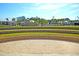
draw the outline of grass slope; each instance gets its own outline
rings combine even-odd
[[[43,39],[41,38],[46,39],[54,39],[63,40],[70,41],[79,42],[79,26],[58,26],[44,27],[39,27],[35,26],[37,27],[27,26],[0,26],[0,42],[10,41],[17,40],[30,39],[34,38],[33,39],[39,38]]]
[[[75,30],[79,30],[79,26],[41,26],[43,27],[37,26],[0,26],[0,30],[4,30],[9,29],[7,30],[14,29],[70,29]]]
[[[39,39],[37,38],[42,39],[47,39],[51,40],[49,39],[56,40],[62,40],[75,42],[79,42],[79,35],[75,34],[66,34],[62,33],[64,34],[60,33],[56,33],[42,32],[29,32],[25,33],[20,33],[6,34],[1,34],[0,37],[0,42],[13,41],[18,40],[22,40],[27,39],[25,40],[30,39]]]

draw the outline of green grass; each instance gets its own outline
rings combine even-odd
[[[48,26],[48,27],[39,27],[39,26],[5,26],[5,25],[0,25],[0,29],[2,29],[2,30],[0,30],[0,35],[4,34],[3,35],[6,35],[6,34],[12,34],[13,35],[14,33],[19,33],[20,34],[20,33],[27,33],[27,32],[30,33],[30,32],[34,32],[34,33],[40,32],[40,33],[45,33],[45,32],[48,32],[48,33],[63,33],[63,34],[69,34],[69,35],[71,34],[74,35],[76,34],[79,35],[79,26],[51,26],[50,27]],[[36,30],[33,30],[33,31],[28,31],[29,29],[41,29],[39,31]],[[18,28],[20,31],[18,31]],[[8,29],[10,29],[9,31]],[[13,29],[15,29],[14,31]],[[50,29],[52,30],[50,31]],[[27,31],[25,31],[26,29]],[[3,29],[5,29],[3,30]],[[48,31],[47,30],[48,30]],[[31,34],[30,35],[31,35]]]
[[[45,27],[41,26],[43,27],[37,26],[0,26],[0,29],[6,29],[4,30],[9,29],[70,29],[75,30],[79,30],[79,26],[45,26],[47,27],[43,26]]]
[[[0,30],[0,34],[5,34],[16,33],[29,32],[45,32],[58,33],[64,33],[75,34],[79,34],[79,30],[75,30],[63,29],[18,29],[20,30],[16,29],[14,30]]]
[[[7,36],[5,37],[16,36],[53,36],[51,35],[56,36],[56,35],[59,36],[57,35],[61,36],[59,35],[64,36],[79,36],[79,34],[73,34],[61,33],[55,33],[43,32],[28,32],[24,33],[18,33],[6,34],[1,34],[0,37],[4,37]]]
[[[17,39],[28,38],[49,38],[53,39],[54,38],[62,40],[68,40],[77,42],[79,39],[78,40],[79,36],[79,26],[52,26],[48,27],[50,26],[46,27],[32,26],[8,26],[2,25],[4,26],[0,26],[0,40],[2,41],[6,41],[10,40],[14,38],[17,40]],[[69,40],[69,38],[70,38],[70,39]],[[77,39],[77,40],[76,41],[76,39]]]

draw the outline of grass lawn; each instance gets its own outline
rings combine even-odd
[[[75,34],[79,34],[79,30],[75,30],[65,29],[13,29],[9,30],[0,30],[0,34],[5,34],[18,33],[31,32],[45,32],[58,33],[62,33]]]
[[[79,34],[73,34],[61,33],[57,33],[45,32],[26,32],[24,33],[18,33],[6,34],[0,34],[0,37],[4,36],[2,37],[7,36],[40,36],[38,35],[43,36],[48,36],[55,35],[55,36],[59,35],[63,36],[61,35],[66,36],[79,36]]]
[[[58,40],[62,40],[75,42],[79,42],[79,35],[77,34],[72,34],[60,33],[56,33],[42,32],[28,32],[24,33],[19,33],[5,34],[1,34],[0,37],[0,42],[12,41],[17,40],[22,40],[27,39],[25,40],[30,39],[38,39],[36,38],[41,39],[47,39],[51,40],[49,39],[56,40],[54,39]]]
[[[30,26],[0,26],[0,42],[8,41],[11,40],[9,41],[17,40],[30,39],[34,39],[38,38],[39,40],[39,38],[43,39],[41,38],[46,39],[54,39],[63,40],[70,41],[79,42],[79,26],[57,26],[45,27],[41,27],[35,26],[37,27],[32,26],[34,27]]]
[[[0,26],[0,30],[3,29],[1,30],[5,29],[3,30],[10,29],[70,29],[75,30],[79,30],[79,26],[41,26],[43,27],[39,26]]]

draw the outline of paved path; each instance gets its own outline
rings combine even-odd
[[[38,39],[40,40],[26,40],[14,41],[10,42],[0,43],[0,55],[79,55],[79,44],[77,43],[63,41],[51,40],[42,40]]]

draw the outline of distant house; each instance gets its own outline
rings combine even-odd
[[[60,19],[53,19],[49,21],[49,24],[54,25],[69,25],[71,23],[69,21],[71,20],[68,18],[62,18]]]
[[[14,21],[0,21],[0,24],[3,25],[8,25],[15,26],[16,24],[16,22]]]
[[[9,25],[15,26],[17,24],[16,21],[9,21]]]
[[[21,23],[18,25],[25,26],[37,26],[37,22],[36,24],[35,22],[31,20],[31,21],[28,20],[26,21],[19,22]]]

